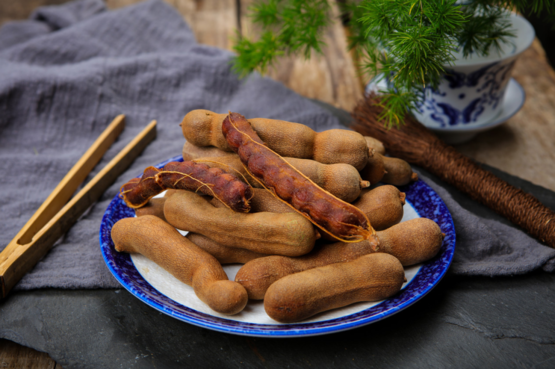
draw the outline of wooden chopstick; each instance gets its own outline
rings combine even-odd
[[[51,248],[55,241],[70,229],[77,220],[105,191],[115,180],[132,162],[156,136],[156,121],[153,121],[141,132],[113,159],[72,198],[71,196],[79,185],[83,181],[124,128],[124,116],[120,115],[112,122],[62,180],[37,211],[15,237],[0,254],[0,283],[2,291],[2,297],[6,297],[11,289],[47,252]]]

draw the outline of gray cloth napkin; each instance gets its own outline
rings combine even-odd
[[[91,174],[90,179],[154,118],[158,121],[158,137],[102,197],[15,288],[21,290],[52,287],[63,288],[107,288],[119,286],[106,267],[99,250],[98,232],[102,215],[121,185],[147,167],[180,154],[184,140],[178,125],[188,111],[201,108],[219,112],[236,111],[248,117],[267,117],[303,123],[318,131],[344,127],[333,114],[274,81],[255,74],[241,81],[230,70],[231,52],[195,43],[194,34],[173,8],[158,0],[152,0],[115,11],[107,11],[102,0],[78,0],[64,5],[40,8],[26,21],[8,24],[0,29],[0,182],[0,251],[4,248],[31,216],[61,179],[117,114],[126,114],[126,129]],[[446,202],[453,216],[457,230],[457,249],[452,271],[459,274],[478,275],[500,275],[525,273],[543,266],[555,256],[555,250],[542,246],[515,228],[480,218],[465,210],[439,184],[428,181]]]

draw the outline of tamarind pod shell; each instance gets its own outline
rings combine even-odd
[[[385,155],[386,151],[384,146],[382,142],[375,138],[368,136],[363,136],[366,141],[367,145],[369,149],[373,149],[376,152],[382,155]]]
[[[332,164],[324,164],[314,160],[284,157],[285,160],[304,175],[310,179],[316,184],[340,199],[350,203],[360,196],[361,189],[369,187],[370,183],[362,179],[356,168],[349,164],[340,163]]]
[[[362,135],[354,131],[339,129],[331,129],[316,133],[314,144],[314,150],[313,159],[324,164],[330,164],[341,163],[350,164],[358,170],[363,169],[366,165],[368,160],[369,152],[366,141]]]
[[[166,199],[165,197],[161,198],[151,198],[146,205],[140,208],[135,209],[135,213],[137,217],[145,216],[146,215],[150,215],[155,216],[165,221],[166,221],[163,210]]]
[[[369,181],[371,185],[376,184],[382,180],[386,174],[386,170],[384,162],[384,157],[378,153],[373,149],[369,149],[369,154],[367,163],[365,167],[360,171],[360,175],[362,179]]]
[[[264,307],[267,314],[274,320],[284,323],[292,323],[304,320],[318,313],[363,301],[379,301],[390,297],[399,292],[405,279],[404,269],[398,259],[388,254],[377,253],[363,256],[353,261],[345,263],[337,263],[289,275],[273,283],[268,289],[264,298]]]
[[[203,147],[194,145],[192,142],[186,141],[183,146],[182,152],[183,160],[193,160],[201,158],[211,158],[233,156],[237,154],[229,151],[224,151],[216,147],[210,146],[205,146]]]
[[[212,205],[207,198],[189,191],[181,191],[170,196],[171,201],[166,201],[164,208],[164,213],[168,223],[179,229],[201,234],[224,246],[247,249],[258,253],[297,256],[303,255],[311,251],[319,234],[315,230],[312,224],[304,217],[294,212],[280,214],[264,212],[258,213],[239,213],[227,208],[217,208]]]
[[[217,259],[220,264],[233,264],[237,263],[244,264],[254,259],[268,256],[265,254],[257,253],[249,250],[238,248],[224,246],[203,235],[189,232],[185,237],[202,249]]]
[[[383,156],[383,161],[386,172],[382,179],[382,182],[398,186],[402,186],[414,181],[418,180],[417,174],[413,172],[411,167],[409,163],[401,159],[397,158]]]
[[[342,129],[334,129],[322,132],[316,132],[306,125],[286,121],[263,118],[253,118],[248,120],[257,134],[270,148],[281,156],[310,159],[326,164],[344,163],[353,165],[358,170],[362,169],[366,163],[368,153],[366,141],[362,135],[354,131]],[[228,114],[219,114],[206,110],[195,110],[188,113],[184,118],[181,125],[185,138],[193,144],[199,146],[214,146],[226,151],[233,151],[227,142],[224,142],[222,133],[222,123]]]
[[[198,109],[187,113],[180,125],[184,136],[186,140],[197,146],[203,147],[208,146],[213,146],[229,152],[233,151],[229,146],[225,138],[221,133],[221,121],[223,121],[222,115],[206,110]]]
[[[396,187],[391,185],[384,185],[368,190],[363,190],[360,197],[352,204],[365,213],[376,231],[384,230],[394,225],[399,223],[402,219],[404,212],[403,206],[405,203],[405,194]]]
[[[348,243],[338,242],[331,244],[322,244],[309,253],[300,257],[272,256],[268,256],[247,262],[236,274],[235,281],[244,286],[248,294],[250,299],[258,300],[263,299],[266,292],[270,285],[280,279],[288,275],[310,269],[336,263],[352,261],[364,255],[376,252],[378,248],[378,242],[375,238],[357,243]]]
[[[395,225],[385,230],[377,232],[378,238],[380,242],[380,252],[388,253],[399,259],[403,266],[415,265],[428,260],[437,255],[441,247],[445,235],[441,231],[440,227],[432,220],[425,218],[415,218]]]
[[[112,228],[111,234],[117,252],[139,253],[153,261],[182,282],[193,287],[195,294],[214,311],[224,314],[235,314],[243,310],[248,300],[248,295],[241,285],[228,279],[219,262],[211,255],[204,251],[184,237],[173,227],[155,216],[147,215],[137,218],[125,218],[118,221]]]
[[[230,145],[238,154],[247,171],[266,188],[318,227],[337,239],[346,242],[355,242],[372,237],[375,233],[365,214],[355,207],[339,199],[315,184],[281,157],[267,147],[253,130],[248,121],[241,115],[237,113],[230,113],[223,122],[222,127],[223,132]]]

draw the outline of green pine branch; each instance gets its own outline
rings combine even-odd
[[[493,50],[500,50],[502,44],[510,42],[514,35],[510,27],[507,9],[536,14],[544,12],[555,17],[555,0],[469,0],[460,5],[454,0],[352,0],[345,2],[342,10],[350,14],[350,26],[349,47],[355,50],[363,64],[363,69],[374,75],[382,74],[388,80],[388,88],[381,103],[385,109],[381,117],[387,126],[397,126],[403,121],[404,115],[423,99],[423,90],[426,85],[437,86],[444,71],[444,66],[454,62],[453,52],[460,49],[465,57],[471,54],[486,55]],[[257,2],[248,10],[252,19],[263,31],[257,40],[236,37],[234,49],[237,54],[233,61],[233,69],[243,77],[256,69],[263,74],[283,56],[302,53],[308,59],[312,52],[322,52],[324,30],[334,21],[330,18],[331,0],[267,0]]]

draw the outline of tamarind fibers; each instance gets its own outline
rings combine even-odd
[[[279,155],[267,147],[254,130],[245,117],[237,113],[230,112],[222,124],[222,131],[229,145],[239,156],[248,173],[279,199],[283,201],[324,231],[334,237],[345,242],[354,242],[375,237],[375,232],[365,214],[354,206],[339,199],[315,184],[292,166]]]
[[[152,167],[146,168],[141,178],[133,178],[120,188],[120,196],[130,208],[139,208],[147,204],[150,198],[167,189],[180,189],[200,192],[218,199],[229,208],[239,212],[250,212],[250,206],[249,202],[253,195],[252,188],[233,175],[219,168],[212,168],[205,164],[190,161],[172,162],[165,165],[162,170]]]
[[[463,192],[467,193],[473,199],[489,207],[523,229],[531,235],[551,247],[555,247],[555,213],[544,205],[533,196],[511,185],[485,170],[471,159],[458,152],[452,147],[446,144],[425,127],[414,119],[408,116],[403,125],[397,129],[387,129],[379,119],[383,109],[379,104],[379,97],[372,94],[356,106],[352,114],[354,121],[350,127],[364,135],[369,135],[382,141],[390,154],[422,167]]]

